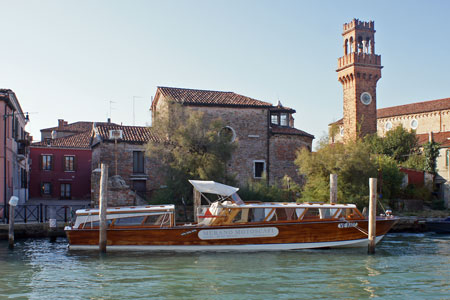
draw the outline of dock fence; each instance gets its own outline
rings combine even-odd
[[[18,205],[15,209],[15,217],[14,221],[17,223],[46,223],[50,219],[55,219],[59,222],[65,222],[63,223],[71,222],[74,214],[77,209],[82,209],[89,208],[89,205],[60,205],[42,204],[35,205]],[[8,211],[4,214],[0,214],[0,223],[8,223]]]

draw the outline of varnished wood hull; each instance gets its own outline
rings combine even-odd
[[[177,226],[168,228],[111,229],[107,230],[108,249],[125,250],[188,251],[255,250],[284,250],[331,247],[362,247],[367,246],[367,236],[363,231],[367,231],[367,220],[355,220],[349,224],[357,223],[357,227],[346,227],[349,223],[336,220],[337,221],[309,222],[251,224],[243,225],[206,227],[192,226]],[[70,229],[65,231],[69,240],[69,249],[98,249],[99,233],[97,229]],[[377,241],[381,239],[398,220],[394,218],[377,219],[376,229]]]

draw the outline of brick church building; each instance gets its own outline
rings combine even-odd
[[[226,124],[225,129],[231,131],[232,141],[238,144],[228,165],[228,171],[235,175],[237,180],[241,186],[246,185],[249,180],[262,180],[264,173],[269,184],[277,184],[286,174],[300,185],[304,180],[298,173],[294,161],[296,157],[296,151],[302,147],[311,150],[314,136],[294,127],[294,109],[282,106],[280,102],[275,106],[270,103],[258,100],[231,92],[202,90],[166,87],[158,87],[151,106],[153,122],[158,122],[158,116],[169,113],[168,105],[173,101],[185,107],[203,112],[207,118],[214,119],[219,118]]]
[[[441,196],[448,207],[450,196],[450,169],[449,165],[450,133],[450,98],[427,101],[377,109],[376,102],[376,88],[377,82],[381,77],[381,57],[375,53],[375,42],[374,38],[375,30],[373,21],[364,22],[354,18],[350,23],[344,24],[343,28],[344,50],[344,55],[338,59],[338,79],[343,87],[343,108],[344,114],[343,118],[329,125],[329,139],[330,143],[352,140],[359,136],[376,133],[381,136],[385,136],[386,132],[400,125],[407,129],[415,130],[421,144],[428,142],[430,138],[441,144],[440,155],[437,162],[438,172],[436,182],[440,188]]]

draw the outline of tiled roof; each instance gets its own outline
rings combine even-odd
[[[231,92],[215,91],[179,88],[165,87],[158,87],[158,91],[164,96],[170,98],[179,103],[190,105],[203,105],[245,107],[272,107],[271,103],[261,101]]]
[[[442,110],[450,109],[450,98],[449,98],[420,102],[403,105],[377,109],[377,119],[403,115],[415,114],[428,112]],[[339,125],[343,124],[343,118],[337,121],[329,124],[330,125],[334,124]]]
[[[448,132],[443,132],[433,133],[433,140],[441,145],[441,147],[450,147],[450,131],[446,131]],[[425,134],[417,134],[418,141],[419,145],[422,145],[428,142],[429,142],[429,134],[427,133]]]
[[[377,112],[377,118],[383,118],[401,115],[415,114],[420,113],[435,111],[441,110],[450,109],[450,98],[440,99],[436,100],[420,102],[409,104],[378,109]]]
[[[160,141],[149,127],[135,126],[126,126],[110,124],[101,124],[96,126],[95,130],[97,135],[104,141],[114,141],[111,139],[109,134],[110,130],[122,130],[122,138],[117,141],[122,142],[143,144],[149,141],[153,141],[155,142]]]
[[[63,125],[62,128],[58,127],[59,126],[49,128],[41,129],[41,131],[53,131],[53,130],[69,132],[75,132],[73,133],[80,132],[91,131],[94,123],[97,125],[108,124],[112,124],[116,125],[118,124],[104,122],[100,122],[82,121],[72,123]]]
[[[271,132],[274,134],[278,134],[297,135],[306,136],[312,138],[312,139],[316,138],[312,135],[306,132],[295,128],[279,126],[272,124],[271,127],[272,127]]]
[[[56,130],[70,132],[83,132],[92,130],[93,124],[95,122],[84,121],[81,121],[77,122],[63,125],[62,128],[58,127],[59,126],[49,128],[41,129],[41,131],[51,131]]]
[[[33,143],[29,147],[42,147],[63,148],[67,148],[90,149],[91,131],[86,131],[84,132],[64,137]]]

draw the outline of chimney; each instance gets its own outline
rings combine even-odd
[[[58,119],[58,129],[62,129],[65,124],[67,124],[67,122],[64,122],[64,119]]]
[[[433,136],[433,132],[431,130],[429,133],[429,141],[431,144],[434,140]]]
[[[107,123],[110,124],[111,122],[111,118],[107,118]]]

